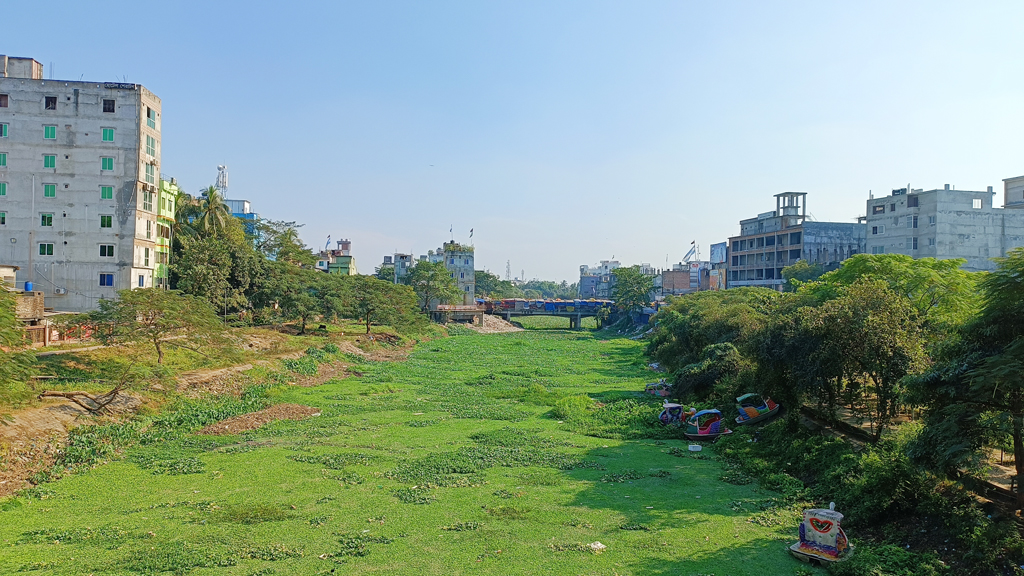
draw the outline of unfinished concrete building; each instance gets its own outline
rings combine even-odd
[[[865,227],[863,223],[818,222],[807,220],[805,192],[785,192],[775,195],[777,209],[740,222],[740,235],[729,238],[726,270],[729,287],[762,286],[781,289],[784,283],[782,269],[801,260],[820,265],[825,271],[837,268],[844,259],[865,251]]]
[[[996,266],[992,258],[1004,256],[1012,248],[1024,245],[1024,210],[1011,209],[1024,206],[1024,178],[1006,180],[1005,200],[1006,209],[993,207],[994,190],[990,185],[986,191],[957,190],[947,184],[943,189],[925,190],[894,189],[890,196],[868,199],[867,204],[868,251],[873,254],[892,253],[906,254],[916,258],[929,257],[940,259],[962,258],[967,261],[963,268],[969,271],[992,271]]]
[[[69,311],[84,311],[96,308],[101,298],[115,298],[117,290],[153,286],[156,258],[158,181],[160,159],[161,99],[138,84],[45,80],[42,65],[31,58],[14,58],[0,55],[0,263],[20,266],[19,281],[34,282],[34,289],[45,292],[46,307]]]

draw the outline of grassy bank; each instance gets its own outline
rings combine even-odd
[[[527,331],[500,335],[467,335],[423,343],[406,362],[364,362],[356,367],[363,376],[333,380],[312,389],[286,385],[287,378],[268,374],[240,400],[225,400],[224,411],[215,415],[201,402],[174,407],[164,419],[153,419],[125,434],[140,434],[135,446],[121,455],[105,454],[113,462],[50,482],[0,505],[0,566],[42,574],[373,574],[728,574],[733,576],[802,573],[803,566],[785,554],[783,546],[795,540],[795,523],[763,516],[776,495],[752,484],[736,485],[718,480],[726,472],[716,460],[692,456],[674,435],[643,423],[661,402],[636,394],[653,375],[644,368],[642,345],[625,339],[599,340],[589,333]],[[213,419],[283,401],[317,407],[322,415],[299,421],[281,421],[235,436],[202,436],[191,434]],[[289,363],[292,370],[309,371],[306,361]],[[587,546],[597,541],[608,547],[599,555]]]

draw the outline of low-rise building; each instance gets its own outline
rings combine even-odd
[[[355,259],[351,254],[351,241],[347,239],[337,241],[337,248],[322,251],[318,254],[318,258],[314,268],[331,274],[348,275],[358,275]]]
[[[580,265],[580,278],[578,284],[578,293],[580,298],[587,299],[609,299],[611,295],[611,290],[614,283],[614,270],[621,267],[621,263],[616,260],[602,260],[597,266]]]
[[[895,253],[909,255],[916,258],[929,257],[940,259],[962,258],[967,261],[963,268],[969,271],[991,271],[997,267],[992,258],[1005,256],[1010,249],[1024,245],[1024,210],[1015,209],[1023,206],[1024,177],[1005,180],[1004,203],[1009,209],[993,207],[993,200],[995,193],[990,185],[986,191],[957,190],[947,184],[941,189],[896,189],[889,196],[868,199],[867,204],[867,250],[872,254]]]
[[[172,250],[172,233],[175,222],[175,211],[181,191],[174,178],[166,178],[161,176],[158,200],[155,249],[154,286],[166,289],[169,288],[169,269]]]
[[[840,263],[851,256],[865,251],[865,225],[861,223],[818,222],[807,220],[805,192],[786,192],[775,195],[777,209],[740,222],[740,236],[730,237],[726,268],[728,287],[759,286],[783,289],[782,269],[800,260],[819,265],[826,271],[840,267]]]

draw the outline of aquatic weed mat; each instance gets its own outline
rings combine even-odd
[[[40,486],[29,494],[0,503],[0,567],[29,574],[416,574],[721,574],[740,575],[793,574],[799,566],[783,549],[796,539],[796,524],[752,521],[761,509],[751,504],[773,497],[754,483],[737,485],[718,480],[728,472],[715,460],[674,457],[687,443],[671,438],[653,438],[630,419],[612,423],[640,439],[598,437],[607,429],[595,425],[593,436],[552,415],[555,404],[567,396],[586,396],[602,407],[628,401],[645,409],[658,401],[638,393],[652,377],[644,363],[641,344],[620,338],[601,342],[585,332],[530,331],[439,339],[419,345],[405,362],[365,362],[362,378],[330,381],[317,388],[277,387],[271,400],[320,408],[319,417],[271,422],[257,430],[221,437],[173,435],[129,451],[121,458]],[[593,413],[612,419],[627,410],[601,412],[598,406]]]

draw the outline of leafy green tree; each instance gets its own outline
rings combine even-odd
[[[175,207],[175,221],[172,227],[172,238],[176,241],[182,238],[195,236],[198,232],[198,222],[201,215],[199,207],[199,202],[192,196],[183,192],[179,194]]]
[[[912,453],[917,460],[951,473],[965,468],[977,470],[984,457],[984,447],[1007,436],[1011,437],[1017,476],[1024,479],[1024,381],[1020,376],[1024,370],[1024,249],[1016,248],[999,261],[998,269],[983,279],[980,284],[984,304],[979,314],[958,331],[958,338],[933,367],[913,384],[916,397],[928,406],[925,416],[926,427]],[[1018,490],[1018,506],[1024,506],[1024,491]]]
[[[142,343],[151,344],[157,356],[157,364],[163,363],[165,345],[171,345],[197,351],[219,340],[223,336],[224,326],[209,303],[204,299],[174,291],[155,288],[119,291],[117,300],[100,300],[99,309],[87,315],[87,321],[97,327],[96,336],[104,345],[120,345]]]
[[[346,287],[342,310],[343,316],[360,320],[365,325],[366,333],[370,333],[372,324],[397,326],[407,323],[409,316],[414,315],[417,309],[417,296],[409,286],[397,285],[369,276],[353,276],[342,279]]]
[[[284,262],[272,262],[267,265],[268,274],[261,284],[255,299],[258,306],[265,308],[276,308],[283,320],[298,321],[300,326],[299,334],[304,334],[308,323],[314,319],[331,313],[329,302],[325,300],[327,289],[325,284],[331,280],[331,276],[315,270],[297,267]]]
[[[257,250],[269,259],[284,262],[298,266],[311,266],[316,261],[316,257],[300,239],[298,230],[302,225],[295,222],[290,222],[261,219],[255,223],[255,233],[252,240],[255,244]]]
[[[395,266],[391,265],[382,265],[375,268],[374,278],[375,277],[380,280],[394,283]]]
[[[734,345],[730,343],[720,343],[707,346],[701,352],[699,361],[680,368],[674,375],[673,395],[678,399],[682,399],[691,394],[695,394],[699,396],[707,396],[718,383],[724,378],[736,376],[740,369],[741,355]]]
[[[216,187],[210,185],[203,193],[202,197],[198,199],[198,228],[205,233],[210,234],[219,232],[225,229],[230,218],[231,214],[223,198]]]
[[[537,280],[530,280],[520,287],[530,298],[557,299],[574,299],[578,297],[578,290],[576,283],[570,284],[564,280],[560,283],[551,281]]]
[[[523,298],[524,292],[510,282],[500,279],[497,275],[478,269],[475,273],[475,295],[482,298],[504,299],[507,298]]]
[[[634,265],[630,267],[614,269],[615,282],[612,288],[612,297],[618,308],[628,313],[639,311],[651,302],[651,294],[654,288],[654,279],[642,273],[639,266]]]
[[[819,278],[823,273],[823,268],[818,264],[810,264],[805,260],[801,259],[793,264],[782,269],[782,277],[786,282],[783,287],[787,291],[792,291],[803,282],[807,282]]]
[[[459,299],[462,295],[454,278],[442,262],[432,263],[424,261],[420,261],[413,266],[405,278],[405,282],[412,287],[419,299],[421,311],[426,312],[432,301],[436,300],[443,304]]]
[[[17,320],[15,309],[15,294],[4,289],[0,280],[0,404],[8,405],[21,400],[28,394],[25,383],[32,375],[36,356],[28,349],[21,322]]]

